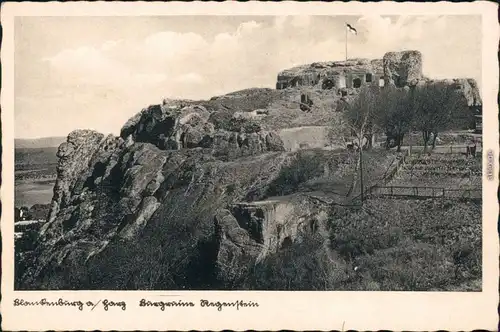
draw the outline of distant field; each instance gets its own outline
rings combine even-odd
[[[50,182],[46,181],[41,181],[26,180],[18,182],[16,180],[15,189],[15,206],[19,207],[22,206],[31,206],[35,204],[46,204],[51,202],[55,180]]]
[[[57,147],[48,147],[46,148],[19,148],[15,149],[15,206],[31,206],[35,204],[47,204],[51,201],[53,193],[53,188],[56,177],[56,170],[58,159],[56,155]]]
[[[57,164],[58,160],[56,155],[58,147],[48,147],[46,148],[15,148],[15,157],[16,171],[18,166],[22,167],[28,165],[36,165],[53,164]]]

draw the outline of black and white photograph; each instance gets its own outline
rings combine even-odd
[[[17,16],[13,18],[13,206],[13,291],[260,291],[307,293],[311,299],[322,292],[411,292],[480,294],[484,289],[484,260],[483,185],[486,150],[497,151],[497,145],[487,145],[483,125],[484,73],[483,16],[479,14],[382,14],[367,12],[354,14],[284,14],[155,15]]]

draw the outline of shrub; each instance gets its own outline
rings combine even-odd
[[[283,168],[275,181],[268,186],[267,196],[284,196],[297,191],[301,184],[313,178],[321,176],[324,172],[320,157],[316,154],[312,153],[309,151],[299,151],[295,160],[288,166]]]
[[[350,264],[359,268],[355,278],[351,279],[344,285],[344,289],[357,290],[375,289],[396,291],[401,290],[423,291],[436,290],[462,289],[467,282],[477,286],[476,281],[481,278],[481,229],[480,216],[481,208],[480,204],[465,202],[458,204],[452,201],[432,200],[420,201],[380,199],[367,200],[362,208],[335,211],[330,218],[330,237],[331,249]]]
[[[340,261],[333,261],[329,252],[323,244],[324,239],[319,236],[308,235],[304,237],[300,243],[294,243],[289,247],[267,257],[250,271],[244,282],[244,289],[261,290],[329,290],[342,288],[348,277],[344,264]]]

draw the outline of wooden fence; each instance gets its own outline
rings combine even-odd
[[[482,189],[477,187],[471,188],[453,188],[418,186],[374,186],[369,189],[368,195],[374,197],[398,197],[421,198],[450,198],[473,199],[480,199],[482,196]]]
[[[432,146],[428,146],[428,152],[435,154],[467,154],[467,145],[438,145],[432,150]],[[422,153],[425,147],[422,146],[405,146],[401,149],[407,150],[411,153]],[[479,144],[476,147],[476,155],[482,153],[482,148]]]
[[[409,151],[403,149],[403,153],[399,159],[396,159],[391,163],[381,179],[380,179],[374,184],[372,184],[364,188],[363,196],[367,196],[373,188],[378,187],[382,184],[386,184],[392,180],[399,170],[399,169],[405,165],[406,160],[410,155]],[[358,202],[361,198],[361,193],[351,199],[352,202]],[[394,164],[395,161],[395,166]]]
[[[413,153],[421,153],[423,150],[423,146],[406,146],[402,148],[403,154],[394,167],[389,166],[389,168],[381,179],[375,184],[366,187],[364,193],[364,198],[373,197],[395,197],[418,198],[422,199],[429,198],[442,198],[465,199],[482,199],[482,190],[480,187],[462,188],[429,187],[427,186],[389,186],[387,185],[394,177],[397,173],[405,164],[407,160]],[[448,146],[437,146],[432,152],[429,148],[429,152],[440,154],[465,154],[467,151],[467,145],[450,145]],[[360,200],[361,193],[351,199],[354,204]],[[479,145],[475,153],[481,153],[482,149]],[[464,172],[471,174],[477,172]]]

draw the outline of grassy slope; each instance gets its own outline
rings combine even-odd
[[[328,234],[304,235],[303,243],[298,243],[269,257],[260,264],[246,278],[242,286],[247,289],[316,290],[342,290],[429,291],[433,290],[448,291],[481,290],[481,204],[470,202],[431,200],[369,199],[362,208],[346,208],[335,206],[331,212]],[[352,179],[352,164],[356,159],[343,163],[350,170],[342,176],[340,170],[330,176],[320,176],[311,171],[318,161],[311,151],[304,151],[302,160],[288,170],[287,181],[281,181],[290,185],[293,179],[303,179],[301,187],[316,186],[320,183],[331,185],[337,182],[344,190]],[[444,172],[476,165],[478,161],[455,156],[440,156],[424,156],[413,165],[428,165],[433,170],[442,165]],[[373,183],[382,177],[391,159],[382,156],[391,152],[374,151],[365,154],[365,181]],[[394,181],[404,181],[406,172],[402,169],[403,176]]]
[[[244,287],[248,289],[302,290],[431,291],[470,290],[481,291],[481,205],[470,203],[457,204],[453,202],[431,201],[418,201],[379,199],[368,201],[362,209],[341,210],[337,208],[331,215],[328,246],[320,235],[305,237],[303,242],[272,255],[255,267],[245,280]]]
[[[465,283],[481,280],[481,205],[470,202],[434,201],[376,199],[368,201],[363,209],[332,221],[331,242],[332,249],[340,254],[351,265],[359,267],[359,272],[351,283],[346,285],[348,289],[393,290],[447,290],[458,287]]]

